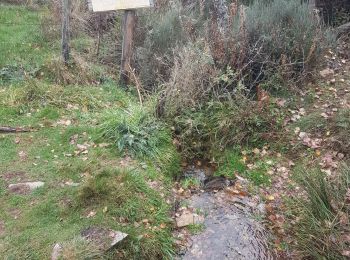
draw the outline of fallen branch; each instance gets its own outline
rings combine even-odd
[[[30,132],[30,130],[28,129],[19,128],[7,127],[1,127],[0,125],[0,133],[17,133]]]

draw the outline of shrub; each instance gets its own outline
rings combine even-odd
[[[243,144],[258,144],[263,141],[280,127],[278,111],[267,109],[261,110],[258,106],[257,102],[249,100],[246,96],[237,94],[237,99],[233,99],[225,102],[209,102],[195,108],[186,110],[181,114],[175,117],[172,121],[175,126],[181,145],[181,150],[186,157],[210,158],[215,151],[221,151],[228,147]]]
[[[136,59],[135,59],[141,79],[145,85],[154,87],[156,83],[161,83],[167,80],[168,76],[170,75],[173,64],[173,49],[187,41],[182,25],[181,16],[182,10],[179,4],[177,2],[173,8],[162,8],[153,13],[146,12],[146,18],[140,17],[145,20],[139,23],[142,24],[146,24],[146,26],[139,28],[137,41],[140,43],[136,47]]]
[[[246,10],[245,23],[248,49],[255,48],[255,52],[252,53],[254,57],[245,57],[253,63],[251,69],[256,64],[258,69],[259,67],[269,73],[269,70],[279,68],[285,73],[291,73],[290,78],[298,79],[303,73],[312,71],[312,68],[316,66],[316,62],[320,56],[325,38],[319,19],[312,14],[307,3],[302,3],[299,1],[276,0],[268,2],[262,1],[256,1]],[[259,74],[259,71],[254,72]]]
[[[171,73],[170,79],[164,86],[164,90],[163,94],[164,100],[164,108],[165,115],[171,117],[174,115],[178,114],[185,109],[189,109],[200,105],[209,100],[213,93],[214,81],[217,78],[218,72],[213,65],[213,60],[208,50],[203,42],[199,42],[195,44],[190,43],[176,52],[178,53],[175,57],[175,63]]]
[[[306,73],[311,72],[319,58],[322,50],[329,44],[326,36],[327,32],[322,26],[320,19],[312,13],[307,4],[297,0],[283,0],[263,1],[255,1],[246,8],[231,4],[231,10],[229,19],[231,24],[231,30],[223,34],[217,24],[215,11],[208,0],[198,6],[189,4],[181,4],[177,1],[173,1],[165,8],[161,8],[145,21],[147,25],[143,29],[146,33],[140,38],[144,40],[138,49],[141,54],[138,56],[141,78],[148,85],[158,83],[160,79],[164,81],[172,74],[170,81],[181,81],[181,74],[174,78],[173,70],[178,70],[179,64],[179,56],[184,59],[189,58],[180,54],[183,46],[197,43],[203,40],[210,49],[203,52],[210,55],[221,70],[225,71],[229,65],[236,73],[233,82],[235,86],[242,77],[247,88],[253,87],[260,82],[266,80],[273,74],[280,72],[290,79],[297,80]],[[150,68],[155,70],[150,72]],[[203,57],[199,56],[199,60]]]
[[[322,27],[320,20],[312,14],[307,5],[296,0],[276,0],[272,1],[256,1],[246,8],[236,6],[229,18],[232,29],[221,33],[214,11],[209,12],[204,8],[210,7],[210,2],[205,2],[203,9],[184,4],[175,10],[171,10],[173,19],[181,18],[177,23],[151,24],[146,39],[147,46],[162,46],[155,49],[158,63],[156,71],[157,76],[152,75],[153,84],[157,84],[157,79],[169,79],[160,86],[161,92],[157,112],[176,128],[181,143],[191,147],[181,146],[184,153],[192,156],[202,154],[214,147],[220,149],[243,142],[257,142],[267,132],[273,132],[280,122],[275,110],[271,110],[272,116],[261,112],[257,103],[253,100],[258,86],[275,94],[283,87],[301,80],[314,70],[324,48],[329,46],[328,34]],[[159,30],[168,32],[164,39],[155,32]],[[182,33],[172,34],[176,27]],[[180,34],[184,39],[177,39]]]
[[[345,165],[337,176],[327,177],[321,171],[307,172],[302,170],[298,172],[298,178],[299,182],[306,192],[306,198],[296,202],[296,206],[295,213],[299,220],[296,225],[295,232],[297,239],[297,246],[307,259],[347,259],[349,244],[349,220],[350,206],[349,202],[350,178],[350,169]]]

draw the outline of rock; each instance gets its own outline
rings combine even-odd
[[[193,213],[186,211],[180,215],[180,216],[176,218],[176,224],[178,228],[184,227],[189,225],[194,224],[194,218]]]
[[[81,232],[81,236],[85,239],[91,242],[95,243],[100,250],[107,251],[112,248],[125,239],[128,235],[128,234],[119,231],[115,231],[110,229],[95,227],[91,227],[86,229]]]
[[[10,184],[8,187],[10,191],[16,193],[21,194],[25,194],[30,192],[34,190],[43,186],[44,186],[45,183],[40,181],[36,181],[38,182],[29,182],[13,184]]]
[[[334,75],[334,70],[332,69],[326,68],[328,69],[325,69],[319,72],[321,76],[321,77],[326,78],[332,75]]]
[[[63,248],[62,247],[60,244],[56,243],[53,249],[51,256],[51,260],[56,260],[60,259],[60,256]]]
[[[228,186],[232,185],[234,182],[235,181],[231,181],[224,177],[218,176],[220,177],[212,177],[205,181],[204,186],[204,190],[209,191],[217,190],[221,190]]]
[[[259,214],[260,213],[262,215],[266,215],[266,208],[264,203],[260,203],[256,208]]]
[[[176,224],[178,228],[184,227],[193,224],[199,224],[204,222],[204,217],[200,215],[193,213],[187,210],[185,210],[180,216],[176,218]]]

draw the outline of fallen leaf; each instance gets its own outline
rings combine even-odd
[[[270,201],[276,200],[274,199],[276,198],[272,195],[270,195],[265,198]]]
[[[87,216],[87,218],[91,218],[95,216],[96,215],[96,211],[90,211]]]

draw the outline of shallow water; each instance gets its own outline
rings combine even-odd
[[[254,218],[255,207],[256,203],[251,201],[248,196],[234,196],[223,190],[218,192],[201,192],[190,197],[187,201],[189,206],[199,210],[204,213],[205,217],[204,225],[205,229],[200,234],[192,236],[190,245],[187,250],[180,258],[185,260],[196,259],[207,260],[235,259],[264,260],[275,259],[268,250],[267,239],[267,234],[261,223]],[[200,178],[203,177],[201,172]]]

